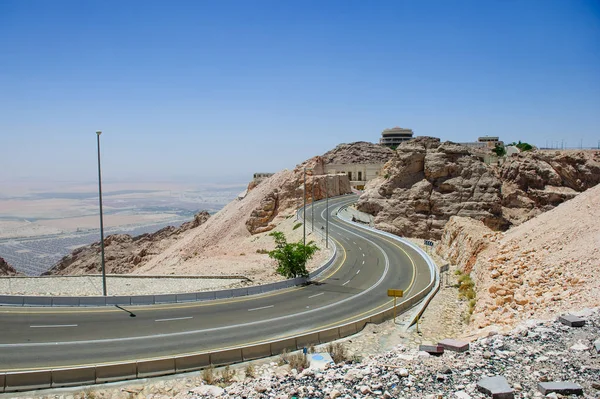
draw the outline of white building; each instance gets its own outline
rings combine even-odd
[[[411,140],[413,137],[413,133],[412,129],[397,127],[393,127],[395,128],[384,129],[381,134],[382,136],[379,142],[381,145],[390,146],[388,147],[396,146],[405,141]]]

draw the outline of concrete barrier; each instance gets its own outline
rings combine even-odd
[[[131,303],[131,297],[127,296],[109,296],[107,297],[106,298],[106,304],[107,306],[116,305],[130,305]]]
[[[216,299],[215,296],[215,292],[213,291],[211,292],[200,292],[196,294],[195,295],[196,299],[195,300],[201,301],[208,300],[212,300]]]
[[[106,304],[106,298],[104,297],[81,297],[79,301],[79,306],[105,306]]]
[[[232,297],[236,297],[247,296],[248,294],[248,289],[246,288],[238,288],[232,290]]]
[[[1,295],[0,298],[0,304],[4,305],[17,306],[22,306],[24,303],[24,298],[23,296],[19,296]]]
[[[206,354],[201,354],[185,356],[175,358],[175,368],[177,373],[187,372],[192,371],[198,370],[210,366],[210,356],[207,352]]]
[[[337,327],[335,328],[324,330],[319,332],[319,340],[322,344],[323,343],[329,342],[340,338],[338,329]]]
[[[23,305],[26,306],[52,306],[52,297],[30,296],[25,296],[23,300]]]
[[[234,295],[232,295],[232,290],[221,290],[219,291],[214,291],[215,295],[215,299],[225,299],[230,298]]]
[[[4,392],[5,388],[5,375],[4,373],[0,373],[0,393]]]
[[[338,327],[338,334],[340,338],[343,338],[354,334],[357,332],[356,325],[355,323],[351,323],[343,326]]]
[[[373,315],[369,318],[369,321],[370,323],[379,324],[385,321],[386,319],[384,315],[385,313],[385,311],[377,314]]]
[[[315,333],[312,333],[296,337],[296,341],[297,349],[301,349],[305,347],[309,347],[312,345],[316,345],[320,344],[319,337],[319,333],[317,332],[313,332]]]
[[[52,382],[52,372],[49,370],[38,371],[10,372],[5,374],[5,391],[7,392],[51,388]]]
[[[271,346],[269,342],[265,344],[253,345],[254,346],[243,348],[242,351],[242,357],[243,361],[251,360],[271,356]]]
[[[290,338],[288,339],[287,339],[271,342],[271,355],[277,355],[281,354],[284,350],[290,351],[294,351],[297,350],[296,338]]]
[[[96,366],[91,366],[87,367],[72,368],[60,369],[52,369],[52,388],[56,387],[77,386],[95,384],[96,380]]]
[[[163,294],[159,295],[155,295],[154,298],[154,303],[158,304],[165,303],[173,303],[177,302],[177,295],[175,294]]]
[[[139,296],[131,296],[131,305],[150,305],[154,304],[154,296],[152,295],[141,295]]]
[[[217,366],[235,363],[243,361],[242,353],[242,349],[240,348],[238,349],[233,349],[214,352],[210,354],[210,360],[212,365]]]
[[[53,297],[52,302],[52,306],[79,306],[79,299],[81,298],[75,297]]]
[[[137,367],[136,363],[120,363],[122,364],[102,365],[96,366],[96,383],[102,383],[133,379],[137,378]]]
[[[137,374],[138,378],[142,378],[173,374],[176,372],[175,359],[161,359],[157,360],[137,361]]]
[[[263,292],[263,286],[256,286],[254,287],[248,287],[248,295],[253,295],[258,294]]]
[[[368,319],[363,319],[358,321],[357,321],[354,323],[356,327],[356,331],[358,332],[362,331],[368,322]]]

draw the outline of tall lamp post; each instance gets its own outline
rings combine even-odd
[[[329,175],[327,175],[326,178],[326,248],[328,248],[328,226],[329,212],[328,201],[329,197],[328,193],[329,181]]]
[[[97,142],[98,164],[98,174],[99,196],[100,225],[100,229],[101,241],[100,239],[101,247],[101,264],[102,274],[103,292],[103,296],[107,296],[106,280],[105,263],[105,248],[104,241],[103,222],[102,199],[101,169],[100,156],[100,139],[101,131],[97,131]]]

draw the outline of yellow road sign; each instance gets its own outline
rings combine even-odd
[[[393,289],[388,289],[387,294],[388,296],[393,297],[403,297],[403,290]]]

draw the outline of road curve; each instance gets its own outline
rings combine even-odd
[[[315,230],[325,225],[325,213],[329,212],[330,236],[338,246],[337,257],[332,267],[315,284],[245,297],[194,303],[140,306],[121,308],[42,308],[0,307],[0,372],[77,366],[137,360],[219,350],[285,338],[350,322],[379,312],[394,301],[387,297],[387,289],[404,289],[406,298],[428,286],[431,276],[425,260],[410,247],[388,237],[361,229],[338,218],[336,214],[339,207],[356,201],[355,194],[331,199],[327,210],[325,200],[314,204]],[[310,234],[310,223],[307,227],[308,238],[322,244],[317,235]],[[307,207],[307,222],[312,211]]]

